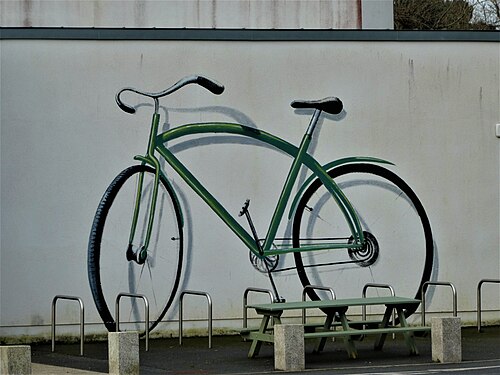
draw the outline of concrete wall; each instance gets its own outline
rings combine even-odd
[[[5,0],[0,3],[1,25],[5,27],[138,27],[175,28],[245,28],[268,29],[298,29],[302,28],[323,29],[393,29],[392,0],[301,0],[295,1],[241,0],[237,1],[229,0],[173,0],[163,1],[151,0],[75,1],[43,0]]]
[[[393,1],[387,1],[383,0],[375,1],[364,0],[362,3],[362,29],[394,29],[394,22]]]
[[[414,188],[425,206],[431,222],[437,251],[432,279],[454,282],[459,292],[459,313],[467,323],[475,320],[476,286],[480,278],[499,278],[499,141],[493,128],[499,121],[499,43],[415,42],[261,42],[1,40],[1,269],[0,321],[1,337],[49,335],[50,301],[55,294],[79,295],[86,301],[87,332],[103,332],[87,282],[86,251],[90,227],[98,201],[114,175],[133,162],[131,156],[145,152],[151,107],[142,106],[134,117],[123,113],[115,104],[114,95],[120,87],[129,86],[159,91],[185,75],[200,72],[225,84],[227,92],[217,97],[197,87],[188,87],[163,101],[167,115],[165,126],[209,120],[235,121],[267,130],[294,143],[299,142],[309,117],[295,114],[288,104],[294,99],[339,96],[345,103],[347,117],[338,122],[325,119],[313,153],[321,163],[349,155],[370,155],[391,160],[397,164],[394,170]],[[246,250],[214,214],[175,177],[171,176],[180,194],[186,218],[187,244],[183,287],[211,292],[218,327],[240,328],[242,292],[249,286],[269,287],[268,279],[250,266]],[[291,159],[269,149],[234,143],[229,139],[227,144],[177,148],[177,154],[235,215],[247,197],[252,199],[252,213],[259,232],[263,234]],[[276,278],[282,294],[289,300],[300,299],[301,286],[293,270]],[[498,322],[500,302],[497,287],[487,286],[485,292],[485,320]],[[435,291],[428,308],[435,311],[451,310],[449,291]],[[60,322],[76,321],[76,310],[69,306],[60,308]],[[337,292],[344,296],[358,296],[361,292],[357,286]],[[204,317],[203,309],[191,308],[187,318]],[[174,308],[167,316],[175,332],[177,312]]]

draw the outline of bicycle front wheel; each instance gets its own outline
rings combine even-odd
[[[303,285],[321,285],[331,287],[341,296],[360,296],[364,286],[369,283],[391,285],[399,296],[413,296],[419,300],[421,287],[431,276],[433,257],[433,240],[430,224],[424,208],[415,193],[402,179],[387,169],[377,165],[361,164],[347,164],[330,170],[329,174],[351,202],[359,218],[365,237],[365,246],[361,249],[324,250],[294,253],[295,261],[299,277]],[[318,178],[306,190],[298,205],[293,223],[293,246],[298,247],[308,244],[319,244],[326,241],[348,243],[353,241],[347,221],[334,200]],[[311,299],[320,299],[320,295],[310,288],[307,293]],[[416,310],[416,306],[411,310],[406,311],[405,315],[409,316]]]
[[[183,257],[183,235],[180,208],[170,185],[161,176],[159,184],[153,227],[145,262],[140,264],[134,260],[127,260],[127,249],[136,251],[142,248],[145,239],[155,180],[155,171],[148,166],[136,165],[126,169],[117,176],[106,190],[98,206],[91,229],[88,248],[88,274],[90,286],[96,307],[108,331],[116,331],[116,321],[109,308],[114,308],[116,298],[119,293],[141,294],[148,299],[149,307],[150,330],[156,327],[163,318],[172,304],[180,282]],[[129,325],[128,329],[143,330],[139,323],[145,320],[143,302],[134,298],[122,298],[120,302],[120,321]],[[129,244],[132,222],[138,189],[141,185],[138,219],[133,238],[133,242]]]

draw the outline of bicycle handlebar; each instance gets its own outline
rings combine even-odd
[[[136,112],[135,108],[123,102],[119,96],[124,92],[129,91],[151,98],[155,100],[155,105],[157,106],[158,99],[162,97],[170,94],[189,84],[195,83],[203,87],[216,95],[222,94],[224,90],[224,86],[216,81],[201,75],[192,75],[184,78],[165,90],[157,93],[144,92],[131,87],[127,87],[120,90],[115,97],[116,102],[120,109],[127,113],[132,114]]]

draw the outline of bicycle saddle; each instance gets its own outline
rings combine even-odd
[[[326,112],[330,114],[339,114],[343,108],[343,104],[341,100],[336,97],[329,97],[319,100],[313,100],[309,101],[303,100],[296,100],[291,103],[291,107],[295,108],[310,109],[315,109],[320,110]]]

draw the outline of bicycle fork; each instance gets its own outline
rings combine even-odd
[[[145,206],[147,211],[149,207],[149,212],[147,212],[147,226],[143,244],[135,252],[133,248],[133,243],[136,232],[139,219],[139,215],[141,208],[144,204],[142,201],[143,199],[144,173],[140,173],[137,183],[137,188],[135,200],[134,210],[126,255],[127,261],[134,261],[139,264],[145,264],[147,257],[147,252],[153,228],[158,192],[159,180],[159,174],[158,171],[155,175],[154,184],[149,206]]]
[[[250,201],[251,200],[247,199],[244,204],[239,214],[240,217],[245,215],[250,227],[253,236],[260,256],[264,257],[264,251],[262,247],[255,227],[252,220],[248,209]],[[270,280],[274,295],[275,302],[285,302],[285,299],[279,295],[278,291],[276,286],[270,269],[266,261],[262,262],[265,264],[268,276]]]
[[[160,165],[158,159],[154,156],[154,152],[156,145],[156,138],[160,117],[158,113],[158,100],[156,97],[155,102],[155,112],[152,119],[152,124],[149,139],[147,153],[145,156],[139,156],[135,158],[153,166],[155,170],[155,174],[153,190],[149,207],[147,227],[143,245],[135,252],[133,248],[133,242],[137,227],[141,207],[142,195],[144,184],[144,173],[140,173],[139,179],[137,183],[137,187],[134,210],[128,246],[126,253],[126,257],[128,261],[134,261],[140,264],[145,264],[147,257],[147,252],[153,228],[160,178]]]

